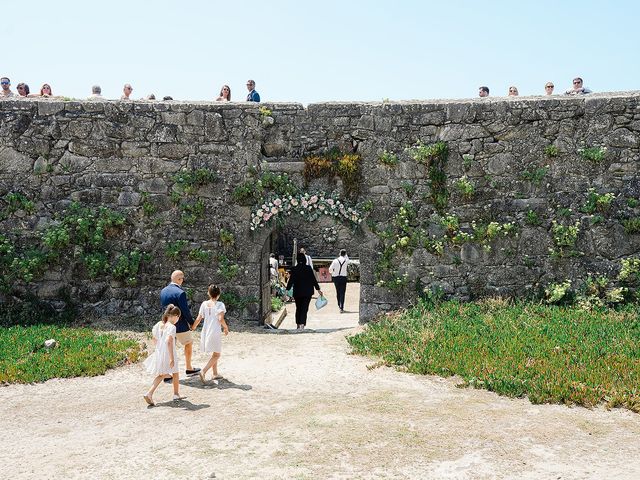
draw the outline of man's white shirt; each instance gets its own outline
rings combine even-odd
[[[349,262],[348,256],[340,256],[332,261],[330,266],[329,271],[332,277],[341,276],[347,277],[347,269]]]

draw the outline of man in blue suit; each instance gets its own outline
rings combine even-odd
[[[194,368],[191,363],[193,348],[193,342],[192,325],[194,322],[187,301],[186,293],[181,286],[184,281],[184,272],[177,270],[171,274],[171,282],[161,291],[160,298],[163,309],[170,304],[177,306],[181,312],[180,320],[176,324],[176,341],[184,347],[187,375],[196,375],[200,370],[200,368]]]
[[[254,102],[260,102],[260,98],[259,94],[255,90],[255,81],[253,80],[248,80],[246,85],[249,92],[247,96],[247,101]]]

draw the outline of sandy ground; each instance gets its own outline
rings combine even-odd
[[[358,331],[357,313],[338,314],[333,286],[325,286],[330,305],[318,312],[311,306],[309,326],[313,331],[297,334],[289,332],[270,333],[257,329],[231,333],[224,341],[220,370],[226,379],[202,386],[197,378],[181,379],[184,401],[172,403],[170,386],[161,385],[154,398],[160,405],[148,408],[142,398],[151,380],[139,364],[120,368],[99,377],[55,380],[36,385],[16,385],[0,388],[0,443],[3,447],[2,478],[19,479],[322,479],[640,479],[640,416],[625,410],[584,409],[553,405],[532,405],[525,399],[507,399],[486,391],[456,388],[456,379],[415,376],[384,367],[368,369],[376,360],[351,355],[344,337]],[[356,312],[358,285],[349,284],[347,311]],[[290,312],[282,327],[293,328],[293,308]],[[194,364],[203,365],[206,358],[197,352]]]

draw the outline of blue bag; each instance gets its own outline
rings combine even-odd
[[[327,299],[323,296],[319,296],[315,303],[315,304],[316,309],[318,310],[326,306],[328,303]]]

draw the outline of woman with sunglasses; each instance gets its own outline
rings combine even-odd
[[[518,96],[519,94],[517,87],[513,86],[510,86],[508,92],[508,96]]]
[[[28,85],[26,83],[22,82],[17,85],[17,92],[20,97],[26,97],[30,94],[30,90]]]
[[[231,101],[231,94],[230,87],[227,85],[223,85],[220,92],[219,97],[215,100],[218,101],[222,101],[226,102]]]
[[[552,95],[553,95],[554,85],[552,82],[547,82],[545,85],[545,94],[549,96]]]
[[[40,93],[32,94],[27,95],[30,97],[42,97],[46,98],[51,97],[53,96],[52,91],[52,90],[49,84],[45,83],[46,84],[43,84],[40,90]]]

